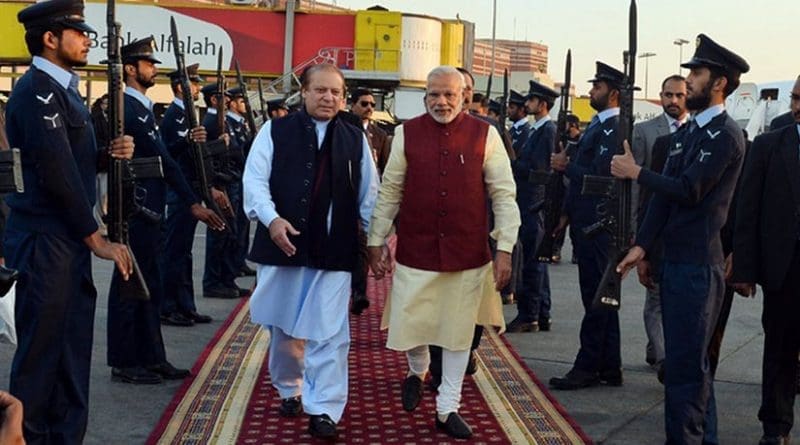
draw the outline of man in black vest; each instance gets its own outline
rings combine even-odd
[[[252,320],[270,330],[269,373],[281,399],[279,415],[294,417],[304,412],[310,416],[308,430],[312,436],[329,440],[337,438],[336,425],[343,413],[348,393],[348,354],[350,342],[348,316],[352,272],[359,250],[359,223],[365,232],[377,195],[378,178],[365,133],[336,116],[345,93],[344,75],[333,65],[322,64],[309,67],[302,77],[303,110],[265,123],[253,143],[244,172],[244,209],[248,217],[258,223],[249,259],[257,264],[257,283],[250,302]]]

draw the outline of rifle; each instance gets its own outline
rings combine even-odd
[[[597,208],[597,213],[600,218],[598,222],[584,229],[584,234],[592,236],[605,229],[611,236],[608,252],[608,263],[602,277],[592,304],[596,307],[604,307],[619,310],[621,302],[621,276],[616,270],[616,266],[628,253],[632,240],[631,179],[622,180],[611,177],[585,175],[583,181],[582,195],[600,196],[603,198]],[[618,130],[620,155],[624,153],[623,140],[631,141],[633,129],[633,98],[635,90],[635,66],[637,47],[637,10],[635,0],[631,0],[629,12],[629,48],[623,53],[624,65],[624,77],[620,93],[620,113]]]
[[[108,214],[106,220],[109,241],[126,245],[133,265],[133,273],[127,281],[123,280],[119,282],[120,297],[124,299],[146,300],[150,298],[149,290],[129,244],[129,218],[139,215],[155,223],[161,219],[161,215],[140,205],[137,201],[137,192],[136,179],[163,178],[161,159],[159,156],[126,160],[113,158],[109,155],[108,184]],[[109,99],[108,116],[108,125],[109,141],[124,136],[124,94],[121,52],[121,24],[115,20],[115,0],[107,0],[107,68]]]
[[[209,181],[209,177],[216,179],[216,160],[227,155],[227,148],[222,138],[208,143],[200,143],[190,140],[189,143],[191,156],[196,177],[192,184],[196,192],[205,204],[209,208],[219,215],[223,215],[212,195],[211,190],[212,185]],[[184,58],[184,54],[179,37],[174,17],[170,17],[172,43],[176,61],[176,68],[180,75],[180,83],[182,91],[182,98],[184,105],[188,127],[190,131],[198,126],[198,119]]]
[[[503,86],[503,94],[501,98],[501,104],[499,117],[499,121],[502,127],[506,128],[507,111],[509,95],[509,86],[508,69],[504,69]]]
[[[20,151],[16,148],[8,149],[4,140],[0,140],[0,193],[20,193],[24,192],[24,186],[21,167]],[[0,298],[6,295],[18,278],[19,274],[17,270],[0,265]]]
[[[552,263],[555,239],[554,232],[560,221],[563,203],[566,191],[563,180],[563,172],[533,171],[530,175],[530,181],[536,184],[545,184],[544,217],[544,235],[537,249],[536,254],[537,261],[545,263]],[[567,51],[564,82],[561,88],[560,106],[557,123],[557,133],[562,147],[566,147],[568,139],[567,122],[567,117],[570,113],[571,66],[572,65],[571,50]],[[555,146],[555,152],[559,153],[559,145]]]
[[[220,137],[226,133],[226,117],[225,94],[225,78],[222,67],[223,52],[221,46],[218,55],[217,70],[216,74],[217,80],[217,91],[216,95],[217,101],[216,107],[217,115],[217,123]]]
[[[260,107],[260,112],[262,120],[262,124],[268,120],[267,111],[265,111],[263,94],[262,79],[259,77],[257,80],[259,101]]]
[[[235,62],[235,66],[238,84],[242,92],[246,110],[246,118],[249,129],[249,136],[251,139],[255,136],[257,129],[255,120],[252,108],[250,102],[246,84],[241,73],[239,63],[237,59]]]

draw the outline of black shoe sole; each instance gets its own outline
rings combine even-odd
[[[112,375],[112,381],[123,383],[139,385],[154,385],[163,383],[163,379],[159,379],[157,380],[153,379],[149,380],[136,379],[125,376],[119,375]]]

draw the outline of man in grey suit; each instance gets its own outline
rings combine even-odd
[[[647,169],[651,169],[653,158],[653,146],[656,139],[660,136],[673,133],[688,120],[686,105],[686,81],[681,75],[673,75],[666,78],[662,83],[660,98],[664,112],[655,118],[634,125],[632,144],[632,151],[637,163]],[[662,324],[660,299],[658,286],[657,282],[653,287],[647,289],[644,310],[644,322],[648,340],[646,351],[646,362],[658,370],[664,358],[664,340]],[[656,249],[649,253],[651,267],[658,269],[660,249]],[[643,215],[645,209],[640,207],[634,214],[634,221],[638,221],[638,215]],[[632,201],[641,204],[639,198],[639,191],[637,187]],[[651,273],[652,277],[657,277],[658,273]]]

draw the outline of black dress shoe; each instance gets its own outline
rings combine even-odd
[[[517,317],[509,323],[506,327],[506,332],[511,333],[534,332],[538,332],[539,328],[538,322],[527,322],[522,320]]]
[[[281,404],[278,411],[280,416],[285,417],[295,417],[299,416],[302,412],[302,404],[300,395],[295,397],[292,397],[281,400]]]
[[[589,373],[573,369],[567,373],[564,377],[555,377],[550,379],[549,383],[552,388],[558,390],[574,390],[600,385],[600,377],[595,373]]]
[[[167,325],[174,326],[189,327],[194,325],[194,322],[192,320],[177,312],[174,312],[168,315],[161,315],[160,319],[162,324]]]
[[[545,318],[547,319],[540,319],[538,322],[538,329],[539,331],[543,331],[545,332],[550,331],[552,322],[550,318]]]
[[[242,277],[250,276],[254,276],[256,275],[256,271],[248,266],[249,265],[244,265],[239,271],[239,276]]]
[[[204,324],[209,323],[213,320],[211,316],[200,314],[195,311],[190,311],[183,314],[182,315],[193,322],[199,324]]]
[[[759,441],[758,445],[787,445],[790,443],[789,436],[773,436],[763,435]]]
[[[191,372],[187,369],[182,369],[176,368],[168,362],[164,362],[157,365],[149,366],[145,369],[148,371],[160,375],[163,379],[168,380],[180,380],[190,376]]]
[[[235,299],[240,297],[238,289],[234,289],[221,287],[217,287],[213,288],[204,289],[203,295],[206,298]]]
[[[622,386],[623,382],[623,377],[621,368],[616,370],[612,370],[602,371],[599,374],[599,378],[602,383],[608,386]]]
[[[440,421],[438,415],[436,415],[436,420],[435,424],[437,429],[444,431],[449,436],[458,439],[467,439],[471,437],[473,433],[471,428],[461,416],[456,412],[454,412],[449,414],[445,422]]]
[[[411,375],[404,380],[401,386],[401,394],[403,409],[408,412],[411,412],[415,410],[421,401],[423,388],[422,387],[422,381],[417,375]]]
[[[335,422],[326,414],[320,415],[310,415],[309,422],[308,432],[314,437],[325,440],[333,441],[337,439],[338,435]]]
[[[162,383],[162,379],[160,375],[149,371],[142,367],[130,367],[126,368],[112,368],[112,380],[119,381],[124,383],[141,384],[157,384]]]

